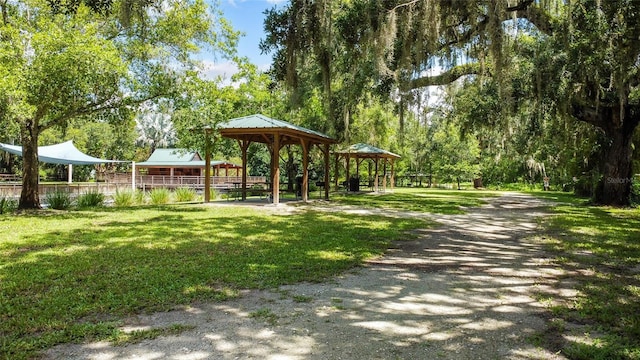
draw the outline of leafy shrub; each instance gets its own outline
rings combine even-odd
[[[146,203],[146,196],[145,192],[138,190],[137,189],[134,193],[135,204],[137,204],[142,205]]]
[[[0,214],[8,213],[10,212],[14,212],[17,208],[18,204],[17,200],[9,198],[2,197],[1,199],[0,197]]]
[[[114,197],[114,206],[119,207],[126,207],[134,205],[136,202],[135,194],[134,191],[130,190],[123,190],[125,191],[116,190]]]
[[[92,190],[80,195],[76,200],[76,207],[81,208],[98,207],[104,205],[105,195],[100,192],[96,190]]]
[[[175,195],[177,203],[178,202],[187,202],[194,201],[196,197],[196,193],[194,189],[190,188],[182,187],[184,188],[177,188],[175,191]]]
[[[55,190],[57,191],[46,193],[46,201],[50,208],[58,210],[65,210],[70,208],[72,204],[70,193],[68,191],[60,190]]]
[[[155,205],[159,205],[166,204],[170,202],[171,194],[169,190],[165,188],[156,188],[151,191],[149,195],[150,200],[151,204]]]

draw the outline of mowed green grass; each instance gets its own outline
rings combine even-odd
[[[554,262],[566,272],[565,280],[573,282],[578,292],[577,297],[568,300],[555,297],[556,303],[551,309],[554,320],[550,335],[563,340],[563,352],[569,359],[640,359],[640,209],[622,209],[589,206],[586,200],[577,198],[565,193],[550,193],[538,194],[559,203],[551,209],[554,215],[547,217],[543,224],[546,229],[544,240],[555,257]]]
[[[485,198],[499,196],[499,192],[486,191],[482,190],[453,190],[418,188],[395,188],[393,192],[381,193],[343,193],[332,195],[332,201],[345,205],[392,209],[445,214],[461,214],[465,213],[464,208],[480,206],[486,203],[483,199]]]
[[[339,213],[301,212],[290,215],[270,215],[247,208],[192,205],[171,206],[121,209],[104,208],[91,211],[58,212],[52,211],[0,217],[0,358],[29,358],[56,344],[101,339],[119,342],[123,334],[117,330],[121,320],[130,314],[166,310],[195,301],[222,300],[237,296],[240,288],[267,288],[304,281],[322,281],[383,253],[391,241],[406,238],[407,230],[429,226],[425,221],[374,216],[356,216]]]

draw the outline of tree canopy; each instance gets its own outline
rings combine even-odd
[[[341,100],[333,95],[352,78],[365,79],[362,86],[346,86],[352,94],[341,97],[343,103],[358,102],[367,91],[396,98],[401,129],[410,104],[425,87],[450,84],[460,79],[477,83],[481,89],[490,78],[496,95],[493,114],[473,120],[475,129],[501,126],[505,120],[517,114],[529,124],[522,122],[524,129],[533,129],[537,125],[559,122],[572,127],[581,122],[590,126],[602,135],[595,138],[599,163],[595,170],[595,200],[603,204],[628,205],[632,172],[632,136],[640,120],[638,112],[638,59],[640,55],[639,22],[640,2],[621,0],[604,1],[592,0],[479,0],[473,1],[383,0],[355,0],[337,4],[328,0],[306,1],[292,0],[289,6],[269,13],[265,26],[269,33],[262,47],[273,52],[276,75],[298,91],[308,68],[319,68],[330,120],[335,125],[341,117],[345,119],[344,126],[334,126],[343,138],[348,138],[349,105],[342,108],[342,114],[337,114]]]
[[[53,127],[65,127],[71,119],[83,118],[89,121],[115,121],[130,118],[128,114],[141,104],[163,99],[179,97],[177,90],[195,64],[190,55],[205,47],[226,55],[233,52],[238,34],[232,30],[221,15],[201,0],[180,1],[128,0],[89,0],[81,1],[33,0],[21,1],[5,0],[0,3],[2,18],[0,30],[0,76],[3,80],[0,86],[0,122],[11,130],[10,137],[19,134],[23,149],[23,185],[19,208],[39,208],[37,155],[38,137],[44,131]]]

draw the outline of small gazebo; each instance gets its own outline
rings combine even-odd
[[[401,156],[386,150],[381,149],[371,145],[362,143],[357,143],[350,146],[344,150],[334,152],[335,158],[335,187],[338,188],[339,161],[342,156],[345,160],[346,176],[347,182],[350,177],[349,168],[350,160],[355,158],[356,164],[356,174],[359,174],[359,168],[361,163],[366,159],[373,161],[375,165],[373,190],[379,192],[379,161],[383,160],[383,191],[386,191],[386,181],[387,163],[389,163],[391,172],[390,177],[390,186],[392,190],[394,186],[394,160],[400,158]]]
[[[265,143],[271,152],[271,187],[273,203],[278,205],[279,201],[280,173],[279,164],[279,152],[284,145],[293,144],[298,144],[302,147],[303,153],[302,161],[303,171],[301,195],[303,201],[308,201],[308,154],[313,145],[317,145],[323,153],[325,165],[324,178],[325,199],[329,200],[329,145],[337,142],[327,135],[280,120],[274,119],[261,114],[256,114],[233,119],[219,125],[218,130],[221,136],[238,140],[242,153],[242,167],[246,169],[247,165],[247,149],[252,142]],[[247,186],[247,175],[245,170],[242,174],[242,199],[246,200]]]

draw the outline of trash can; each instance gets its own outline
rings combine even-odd
[[[295,188],[296,193],[296,197],[301,198],[302,196],[302,189],[303,177],[299,176],[297,177],[296,178],[296,190]]]
[[[359,182],[359,177],[351,177],[349,180],[349,191],[356,192],[360,191],[359,190],[360,185]]]

